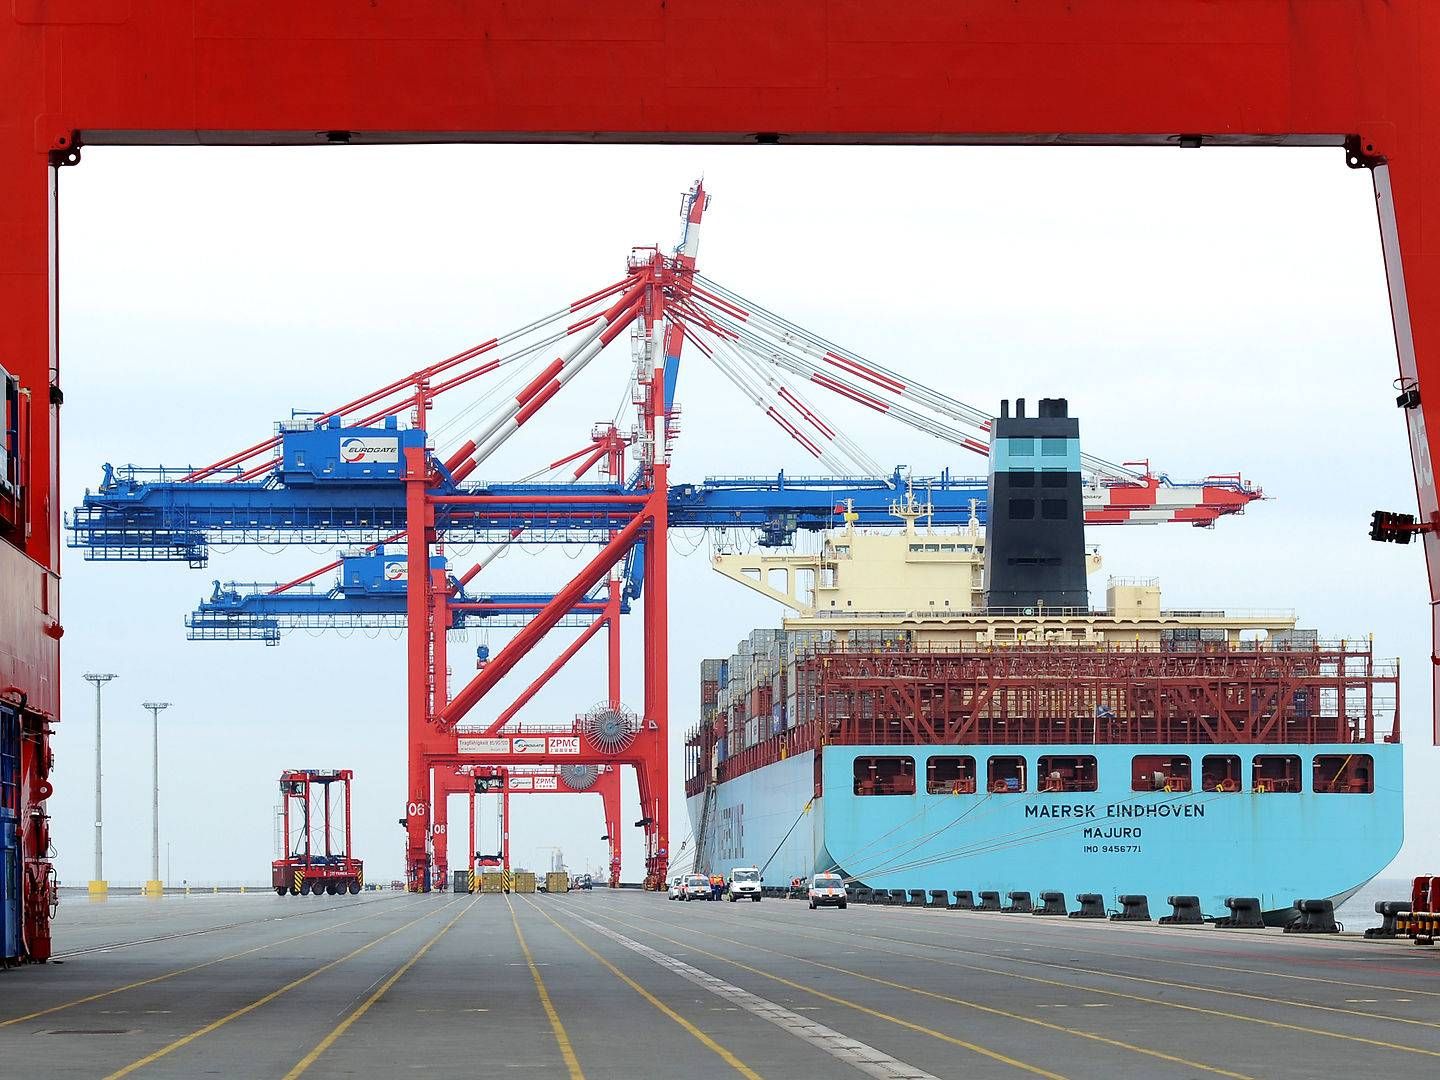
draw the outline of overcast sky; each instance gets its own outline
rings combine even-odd
[[[1093,602],[1103,604],[1105,574],[1160,576],[1168,607],[1293,608],[1324,636],[1374,634],[1377,654],[1402,658],[1409,838],[1393,873],[1436,869],[1439,753],[1430,748],[1429,635],[1421,550],[1370,543],[1369,512],[1415,503],[1403,423],[1393,403],[1394,354],[1369,174],[1345,168],[1341,150],[989,148],[557,147],[86,150],[82,165],[62,172],[63,505],[99,483],[101,463],[199,464],[265,437],[293,409],[321,409],[548,312],[620,276],[631,245],[676,242],[680,194],[702,172],[713,195],[699,257],[706,275],[890,367],[992,412],[1002,397],[1068,396],[1087,449],[1112,461],[1146,459],[1178,479],[1239,472],[1263,485],[1268,500],[1210,530],[1171,526],[1090,529],[1106,565],[1091,581]],[[277,646],[185,642],[183,620],[213,580],[282,581],[334,557],[332,549],[215,550],[209,569],[65,560],[65,714],[56,739],[55,833],[61,879],[80,883],[92,873],[93,692],[82,672],[118,672],[105,694],[106,875],[115,883],[149,877],[150,731],[142,700],[172,700],[162,719],[162,836],[175,880],[262,880],[268,872],[277,776],[282,767],[353,767],[357,845],[373,880],[401,876],[404,787],[403,643],[398,634],[291,634]],[[729,654],[754,625],[777,625],[782,611],[709,570],[703,538],[675,537],[671,569],[672,851],[687,837],[678,739],[697,717],[699,660]],[[678,382],[684,421],[671,478],[808,469],[798,449],[693,353]],[[622,338],[485,469],[487,479],[514,478],[586,442],[591,422],[609,418],[624,394],[630,361]],[[605,855],[599,797],[514,799],[514,856],[542,868],[558,844],[574,868],[598,868]],[[981,473],[984,463],[860,409],[826,401],[826,410],[882,464]],[[527,717],[566,719],[604,697],[604,652],[597,642],[536,698]],[[582,552],[520,548],[484,572],[491,588],[552,589]],[[505,640],[497,631],[452,635],[454,684],[467,677],[475,645]],[[501,686],[518,692],[575,631],[563,631]],[[626,702],[639,707],[639,618],[627,628]],[[627,879],[642,875],[633,788],[626,799]],[[452,803],[453,852],[464,851],[463,801]],[[491,717],[510,699],[502,694],[476,711]]]

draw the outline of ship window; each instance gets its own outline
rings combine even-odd
[[[923,550],[923,545],[917,543],[915,544],[909,544],[909,552],[919,552]]]
[[[1045,488],[1063,488],[1067,486],[1068,474],[1065,470],[1048,469],[1041,472],[1041,486]]]
[[[855,795],[909,795],[915,793],[915,758],[907,756],[872,757],[857,757],[854,762],[854,791]]]
[[[1272,792],[1295,793],[1302,790],[1300,757],[1294,755],[1257,755],[1253,760],[1253,791],[1258,792]]]
[[[1369,754],[1348,754],[1344,755],[1318,755],[1314,758],[1312,790],[1317,793],[1371,794],[1375,791],[1374,782],[1373,759]]]
[[[937,544],[925,544],[925,552],[939,552],[941,547]]]
[[[1014,520],[1032,520],[1035,515],[1035,500],[1031,498],[1010,498],[1009,503],[1009,519]]]
[[[976,763],[974,758],[969,756],[935,756],[928,760],[926,770],[926,791],[931,794],[973,794],[976,789]]]
[[[1009,438],[1007,447],[1009,454],[1016,457],[1034,457],[1035,449],[1034,444],[1035,440],[1031,438]]]
[[[1035,473],[1028,471],[1019,471],[1010,473],[1009,478],[1010,486],[1014,488],[1031,487],[1035,487]]]
[[[1218,792],[1236,792],[1240,790],[1242,781],[1240,757],[1234,755],[1206,755],[1202,762],[1202,790]]]
[[[1063,499],[1046,498],[1041,500],[1041,518],[1047,520],[1064,520],[1067,515],[1067,500]]]
[[[1041,792],[1085,792],[1094,791],[1098,789],[1096,757],[1087,755],[1041,756],[1038,765],[1038,782]]]
[[[1187,792],[1191,790],[1191,759],[1185,755],[1137,755],[1132,760],[1132,791],[1169,791]]]
[[[1024,758],[1017,756],[990,757],[988,762],[987,781],[987,790],[993,793],[1019,793],[1027,790],[1027,766]]]
[[[1041,455],[1045,457],[1064,457],[1067,451],[1066,440],[1062,438],[1042,438],[1041,443]]]

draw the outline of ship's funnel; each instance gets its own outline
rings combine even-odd
[[[1014,417],[1006,401],[992,427],[988,497],[988,517],[984,583],[987,608],[1088,608],[1084,543],[1084,513],[1081,486],[1078,420],[1069,417],[1066,398],[1041,398],[1035,417],[1026,417],[1023,399],[1017,399]]]

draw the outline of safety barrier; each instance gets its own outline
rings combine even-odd
[[[1033,903],[1031,893],[1027,891],[1011,891],[1007,894],[1009,903],[1001,909],[1004,913],[1017,914],[1033,914]]]
[[[1070,919],[1105,919],[1107,915],[1102,894],[1086,893],[1076,895],[1076,900],[1079,906],[1078,910],[1067,914]]]
[[[1321,900],[1297,899],[1293,904],[1297,915],[1284,926],[1284,933],[1339,933],[1344,927],[1334,919],[1333,900]]]
[[[1259,898],[1250,897],[1226,897],[1224,904],[1231,914],[1215,919],[1214,926],[1224,928],[1244,928],[1257,929],[1265,927]]]
[[[1162,925],[1204,925],[1204,917],[1201,910],[1199,896],[1173,895],[1166,898],[1172,909],[1172,914],[1158,918],[1158,923]]]
[[[1068,914],[1064,893],[1051,891],[1040,893],[1041,905],[1035,909],[1034,914],[1042,916],[1064,916]]]
[[[870,887],[854,887],[851,891],[851,898],[857,903],[871,903],[873,900],[873,891]]]
[[[1365,930],[1364,938],[1395,938],[1398,932],[1397,918],[1411,914],[1411,904],[1407,901],[1377,901],[1374,906],[1375,912],[1382,916],[1382,926]]]
[[[979,902],[975,910],[984,911],[1001,911],[1000,899],[998,891],[981,891],[979,894]]]
[[[1111,921],[1152,921],[1148,905],[1148,897],[1144,895],[1125,894],[1117,897],[1117,901],[1120,905],[1120,910],[1110,916]]]

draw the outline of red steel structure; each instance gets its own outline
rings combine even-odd
[[[239,7],[202,0],[15,0],[0,26],[0,66],[8,74],[0,118],[0,366],[15,381],[5,412],[3,473],[17,489],[0,506],[0,693],[23,715],[19,797],[26,956],[48,957],[48,738],[59,715],[59,417],[64,397],[60,349],[58,241],[61,176],[89,144],[281,144],[491,141],[655,141],[1208,146],[1333,146],[1373,176],[1436,631],[1440,636],[1440,522],[1423,385],[1440,362],[1440,189],[1431,174],[1440,158],[1440,129],[1425,106],[1440,94],[1440,6],[1425,0],[1174,0],[965,0],[940,7],[927,0],[810,0],[730,11],[712,3],[639,4],[625,0],[555,0],[546,4],[298,5],[262,0]],[[647,657],[664,659],[664,617],[646,628]],[[662,527],[663,500],[637,513],[639,529]],[[663,590],[663,544],[648,545],[662,564],[648,581]],[[472,702],[486,687],[473,682],[456,697]],[[412,675],[429,659],[412,651]]]
[[[832,744],[932,745],[1338,743],[1399,742],[1398,662],[1375,660],[1368,640],[1326,642],[1298,648],[1234,648],[1218,642],[1193,651],[1032,645],[992,649],[865,651],[820,651],[797,662],[797,714],[792,728],[716,761],[716,746],[731,733],[744,730],[746,705],[740,704],[689,731],[686,742],[686,796],[703,792],[707,775],[723,782],[793,754]]]
[[[474,870],[479,851],[476,824],[476,798],[483,782],[501,801],[500,866],[509,870],[510,801],[511,795],[565,795],[598,794],[602,799],[609,860],[609,883],[611,888],[619,887],[622,855],[620,770],[610,765],[582,767],[572,774],[563,767],[521,765],[512,767],[463,765],[458,767],[436,768],[433,774],[434,820],[432,831],[436,877],[441,884],[448,880],[449,849],[448,840],[448,795],[459,794],[467,795],[469,831],[469,869]]]

